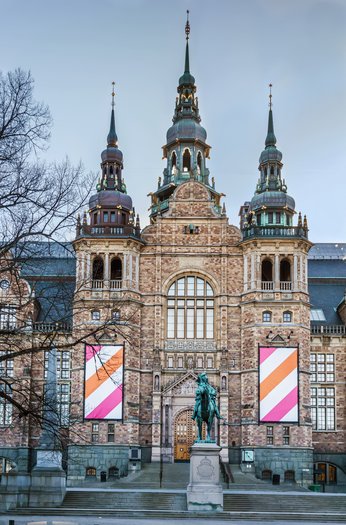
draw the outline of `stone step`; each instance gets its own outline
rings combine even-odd
[[[121,519],[170,519],[174,520],[183,519],[212,520],[233,520],[238,521],[242,520],[261,521],[294,521],[334,523],[346,523],[346,517],[344,512],[330,514],[318,512],[311,513],[293,512],[262,512],[205,512],[172,511],[136,510],[126,510],[90,508],[85,509],[77,508],[44,508],[44,516],[57,516],[55,517],[67,516],[71,517],[78,516],[89,516],[96,515],[99,517],[111,517]],[[32,508],[30,509],[20,509],[11,514],[22,515],[42,516],[42,508]]]

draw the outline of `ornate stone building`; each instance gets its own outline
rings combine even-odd
[[[222,448],[222,459],[267,480],[277,473],[282,479],[308,485],[317,477],[329,483],[345,483],[345,359],[346,355],[345,306],[346,267],[342,244],[326,257],[327,245],[317,245],[310,250],[311,276],[308,267],[310,243],[306,217],[296,213],[294,200],[288,193],[282,173],[282,153],[277,149],[270,103],[267,134],[259,162],[259,177],[253,198],[240,207],[240,227],[229,224],[224,204],[206,165],[210,154],[206,130],[202,128],[195,82],[189,67],[189,27],[187,23],[185,69],[178,86],[172,126],[168,129],[164,151],[166,166],[155,191],[151,193],[150,224],[142,230],[123,178],[123,155],[118,147],[113,106],[106,150],[102,152],[101,172],[96,194],[91,197],[88,211],[78,220],[73,259],[67,245],[48,254],[42,245],[30,270],[23,265],[21,278],[38,290],[41,282],[53,282],[65,300],[64,321],[71,323],[71,329],[57,330],[67,345],[58,360],[59,409],[64,433],[64,450],[68,484],[75,485],[106,472],[109,477],[127,474],[130,468],[138,468],[138,461],[188,461],[189,449],[196,435],[195,424],[191,419],[196,376],[204,370],[218,391],[218,402],[224,422],[215,422],[213,433]],[[1,403],[0,435],[4,469],[13,464],[29,470],[34,462],[33,448],[37,445],[38,431],[15,420],[15,409]],[[97,353],[103,348],[119,349],[125,347],[124,355],[115,367],[123,370],[109,392],[106,388],[114,370],[99,359],[107,377],[97,376]],[[63,318],[59,304],[54,314],[42,302],[40,311],[32,314],[31,337],[40,337]],[[93,381],[102,383],[99,404],[109,407],[102,412],[85,402],[101,385],[91,386],[87,374],[94,359]],[[44,381],[44,359],[26,367],[32,387]],[[2,374],[7,374],[14,362],[3,365]],[[16,374],[21,374],[21,362],[15,363]],[[110,406],[114,390],[120,397]],[[2,304],[8,304],[1,284]],[[2,306],[2,319],[9,317]],[[333,310],[333,320],[326,313]]]

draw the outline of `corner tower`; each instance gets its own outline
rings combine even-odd
[[[78,222],[74,247],[76,254],[76,285],[73,307],[73,322],[74,340],[82,342],[74,353],[73,362],[75,388],[72,393],[72,404],[75,409],[73,431],[75,436],[81,436],[81,444],[85,444],[85,435],[92,435],[92,444],[70,449],[69,476],[74,476],[75,453],[78,455],[79,471],[85,472],[90,465],[90,454],[99,457],[105,471],[116,466],[123,473],[127,472],[129,448],[139,443],[139,420],[140,360],[139,336],[140,316],[139,269],[142,244],[138,215],[136,219],[131,197],[127,193],[123,174],[123,154],[119,148],[115,125],[114,102],[114,87],[113,83],[111,118],[106,148],[101,154],[101,171],[95,194],[89,199],[89,209]],[[83,393],[83,380],[84,360],[90,364],[85,369],[85,378],[95,377],[94,390],[88,389],[89,408],[94,407],[88,414],[80,402],[87,394]],[[104,360],[112,363],[112,376],[105,366],[107,377],[99,373],[98,364]],[[126,399],[123,394],[121,374],[127,387]],[[124,358],[115,357],[117,351],[124,352]],[[98,357],[91,358],[93,351]],[[107,463],[112,455],[112,463]]]
[[[200,182],[207,187],[216,206],[220,205],[220,194],[215,191],[214,180],[209,181],[209,171],[206,164],[211,148],[206,142],[207,133],[201,122],[195,79],[190,71],[189,42],[190,26],[188,16],[185,28],[186,42],[184,74],[180,77],[178,87],[172,126],[167,130],[166,143],[163,147],[163,158],[168,162],[163,172],[163,179],[159,177],[157,190],[151,194],[151,221],[155,220],[156,216],[168,210],[169,206],[169,199],[178,185],[192,179]]]
[[[260,176],[252,200],[244,204],[240,212],[242,239],[240,245],[243,251],[243,289],[241,301],[241,424],[243,459],[246,463],[247,449],[251,449],[257,477],[263,477],[278,474],[284,479],[294,479],[305,484],[312,480],[312,452],[309,380],[310,338],[310,314],[307,281],[307,254],[312,244],[308,240],[307,220],[298,215],[298,221],[294,225],[295,201],[287,192],[287,187],[282,175],[282,153],[277,149],[274,131],[271,88],[270,88],[268,125],[265,147],[260,156],[259,163]]]

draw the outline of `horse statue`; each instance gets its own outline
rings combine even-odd
[[[198,433],[198,437],[197,442],[213,442],[210,435],[215,415],[219,419],[224,419],[220,414],[216,402],[216,389],[209,384],[208,378],[206,373],[200,373],[196,381],[198,385],[195,396],[195,404],[193,412],[192,419],[197,421]],[[202,427],[204,421],[207,427],[206,439],[203,441],[202,434]]]

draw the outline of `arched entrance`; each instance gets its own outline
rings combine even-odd
[[[174,427],[174,461],[189,461],[190,457],[190,448],[194,442],[197,437],[197,430],[195,422],[191,419],[193,411],[192,409],[186,409],[178,414],[175,420]]]

